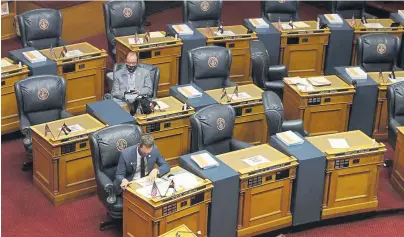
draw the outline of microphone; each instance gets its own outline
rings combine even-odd
[[[180,233],[185,233],[183,234],[188,233],[193,234],[193,232],[191,231],[177,231],[175,237],[181,237]],[[197,235],[201,235],[201,231],[197,231]]]

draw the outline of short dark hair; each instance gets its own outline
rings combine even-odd
[[[139,143],[140,147],[146,146],[146,147],[150,148],[154,146],[154,139],[151,135],[147,134],[148,135],[143,135],[141,138]]]

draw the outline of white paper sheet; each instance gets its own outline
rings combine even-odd
[[[159,106],[160,108],[159,109],[163,110],[169,108],[169,105],[168,105],[162,101],[158,100],[156,102]]]
[[[150,181],[149,177],[146,176],[146,177],[141,178],[134,181],[143,187],[148,186],[154,184],[151,182]],[[157,183],[155,184],[165,181],[160,178],[156,178],[155,182]]]
[[[73,124],[75,125],[66,126],[71,130],[70,134],[71,133],[82,131],[84,130],[84,128],[78,124]],[[59,128],[59,132],[61,129],[62,128]]]
[[[231,97],[233,101],[234,100],[248,99],[252,97],[247,93],[245,92],[241,92],[237,94],[239,95],[237,97],[236,94],[230,94],[228,95],[230,99]]]
[[[128,38],[128,43],[131,44],[143,44],[144,42],[144,38],[138,38],[138,40],[136,43],[135,38]]]
[[[199,183],[199,182],[194,175],[188,172],[185,172],[180,174],[174,175],[174,182],[176,186],[180,186],[185,189],[190,189],[200,184]]]
[[[254,166],[265,163],[270,162],[268,159],[260,155],[252,157],[251,157],[244,159],[241,160],[250,166]]]
[[[71,50],[67,52],[65,57],[72,57],[84,55],[83,54],[80,50]]]
[[[349,148],[350,147],[347,142],[345,138],[344,140],[343,138],[341,139],[328,139],[328,140],[330,144],[333,149],[345,148]]]

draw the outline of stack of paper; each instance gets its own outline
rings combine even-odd
[[[366,23],[363,25],[367,28],[384,28],[382,27],[384,26],[379,23]]]
[[[309,25],[304,22],[293,22],[293,26],[296,28],[308,28],[311,26]]]
[[[77,132],[85,130],[83,127],[78,124],[76,124],[72,125],[68,126],[68,127],[71,131],[71,133]],[[61,129],[63,128],[59,128],[59,132]]]
[[[192,154],[191,159],[202,169],[206,169],[219,166],[219,163],[212,157],[207,153],[201,153],[203,154],[193,155]]]
[[[360,80],[367,79],[367,73],[363,71],[360,67],[354,67],[350,68],[347,68],[345,69],[347,74],[349,75],[351,79],[356,80]]]
[[[170,105],[168,105],[162,101],[158,100],[156,101],[157,105],[158,103],[159,109],[164,110],[170,107],[168,106]]]
[[[157,32],[150,32],[150,38],[163,38],[166,36],[159,31],[155,31]]]
[[[178,88],[178,90],[181,94],[187,98],[194,98],[201,97],[202,95],[202,93],[200,92],[192,86],[186,86]]]
[[[148,176],[141,178],[134,181],[143,187],[148,186],[153,184]],[[156,178],[155,182],[158,183],[162,182],[163,180],[160,178]]]
[[[38,50],[32,50],[34,51],[23,52],[24,57],[32,63],[42,62],[46,61],[46,57],[41,54]]]
[[[288,24],[290,23],[282,23],[281,25],[282,29],[287,30],[293,29],[292,28],[292,26]]]
[[[252,27],[259,28],[268,28],[269,26],[267,22],[264,22],[266,21],[262,18],[252,18],[254,19],[249,19],[250,23],[254,26]]]
[[[187,172],[185,172],[178,174],[174,175],[173,179],[176,186],[178,185],[178,186],[183,188],[186,189],[190,189],[195,187],[199,185],[199,181],[197,180],[196,176],[191,173]]]
[[[244,159],[241,160],[250,166],[254,166],[265,163],[270,162],[268,159],[260,155],[252,157],[251,157]]]
[[[284,81],[288,84],[291,85],[295,85],[300,83],[303,84],[308,84],[306,79],[305,78],[297,77],[287,77],[283,79],[285,80]]]
[[[65,56],[66,57],[70,57],[81,56],[83,53],[79,50],[71,50],[67,52]]]
[[[192,35],[194,33],[190,27],[188,25],[184,24],[179,24],[181,25],[174,25],[172,26],[175,31],[180,35]]]
[[[339,139],[328,139],[330,146],[334,149],[345,149],[350,147],[347,142],[346,139],[342,138],[337,138]]]
[[[398,10],[398,14],[404,19],[404,10]]]
[[[331,85],[331,82],[324,77],[312,77],[308,78],[308,79],[313,86],[326,86]]]
[[[6,60],[5,59],[1,59],[1,68],[11,66],[12,64]]]
[[[343,21],[341,17],[337,14],[325,14],[325,17],[330,24],[343,24]]]
[[[276,135],[285,145],[289,146],[303,144],[304,142],[304,140],[302,139],[293,132],[291,131],[285,131],[287,132],[277,133]]]

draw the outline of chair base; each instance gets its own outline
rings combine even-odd
[[[25,171],[29,171],[33,169],[33,162],[31,161],[26,161],[23,165],[21,169],[21,170],[25,172]]]
[[[101,223],[99,228],[101,232],[102,231],[103,231],[114,228],[121,228],[120,225],[122,222],[119,220],[112,219],[112,220],[105,221]]]

